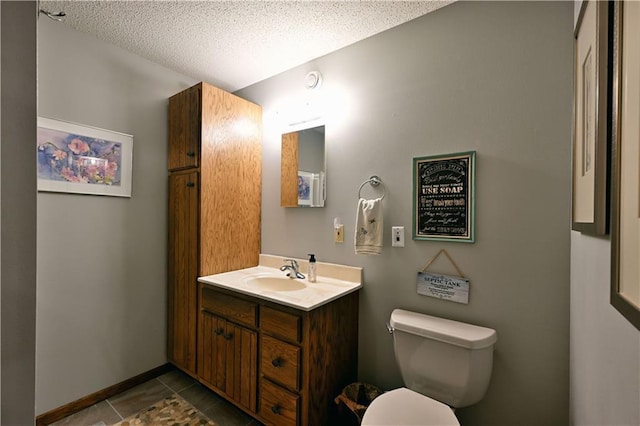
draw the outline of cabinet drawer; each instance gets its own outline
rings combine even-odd
[[[261,309],[260,322],[261,331],[276,335],[293,341],[300,342],[301,338],[301,320],[300,316],[263,306]]]
[[[269,336],[262,335],[261,341],[260,370],[263,376],[268,378],[291,389],[296,390],[300,390],[300,348]]]
[[[281,426],[296,426],[299,413],[300,396],[290,392],[266,380],[262,379],[260,389],[260,403],[259,414],[270,424]]]
[[[256,327],[257,309],[258,304],[215,291],[206,287],[202,288],[201,308],[208,311],[222,316],[234,322],[247,325],[252,327]]]

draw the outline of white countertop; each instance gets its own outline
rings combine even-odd
[[[361,279],[357,281],[351,281],[318,275],[316,283],[312,283],[305,279],[288,279],[285,273],[276,268],[262,265],[254,267],[217,274],[199,277],[198,281],[203,283],[248,295],[291,307],[305,311],[310,311],[329,302],[352,292],[356,291],[362,287]],[[283,287],[292,287],[287,290],[276,290],[263,287],[252,282],[252,278],[260,277],[272,277],[286,280]],[[330,268],[322,267],[317,270],[329,270],[337,268],[347,268],[359,271],[360,278],[362,269],[338,265],[324,264],[332,266]],[[261,264],[263,259],[265,255],[261,255]],[[349,274],[353,277],[359,274]],[[306,275],[306,268],[302,272]]]

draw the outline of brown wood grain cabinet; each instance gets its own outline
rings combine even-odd
[[[256,330],[258,307],[256,303],[225,295],[217,297],[214,293],[207,291],[202,291],[200,301],[201,311],[200,315],[198,343],[198,376],[203,383],[218,391],[241,407],[255,413],[256,405],[257,363],[258,339]]]
[[[257,367],[256,363],[257,343],[257,332],[235,324],[222,318],[203,311],[201,318],[199,337],[198,370],[200,380],[210,387],[217,389],[238,405],[252,412],[256,412],[256,399]]]
[[[258,265],[260,246],[261,171],[262,110],[260,106],[205,83],[200,83],[169,98],[168,123],[169,214],[168,221],[169,234],[168,283],[168,361],[197,378],[197,334],[198,306],[197,277]]]
[[[193,168],[199,166],[200,145],[202,125],[201,121],[202,103],[201,99],[202,93],[202,89],[201,85],[197,85],[189,89],[174,95],[169,101],[169,124],[168,122],[169,141],[168,170],[173,171],[186,168]]]
[[[202,382],[265,424],[289,426],[329,425],[335,423],[336,407],[333,400],[346,385],[356,381],[358,337],[358,292],[352,293],[310,311],[304,311],[273,303],[265,300],[200,283],[199,288],[200,300],[198,352],[198,371]]]
[[[197,287],[196,282],[198,274],[198,194],[199,190],[198,175],[197,171],[187,171],[169,175],[169,251],[168,272],[169,276],[168,311],[168,354],[170,361],[192,374],[196,374],[196,338],[195,329],[197,322]]]

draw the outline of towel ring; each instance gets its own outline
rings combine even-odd
[[[382,191],[383,191],[381,199],[384,199],[386,190],[382,181],[379,177],[374,175],[360,185],[360,187],[358,191],[358,198],[362,198],[361,195],[361,191],[363,187],[367,184],[369,184],[374,187],[377,187],[378,185],[382,185]]]

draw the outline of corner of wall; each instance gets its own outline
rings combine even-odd
[[[35,380],[35,304],[36,276],[35,272],[36,246],[36,177],[32,146],[21,141],[35,140],[37,107],[36,68],[36,24],[37,10],[35,1],[0,2],[0,69],[0,89],[2,93],[0,108],[0,147],[2,151],[0,170],[0,202],[3,206],[0,225],[3,230],[0,241],[0,275],[2,279],[0,283],[0,422],[7,424],[34,424]]]

